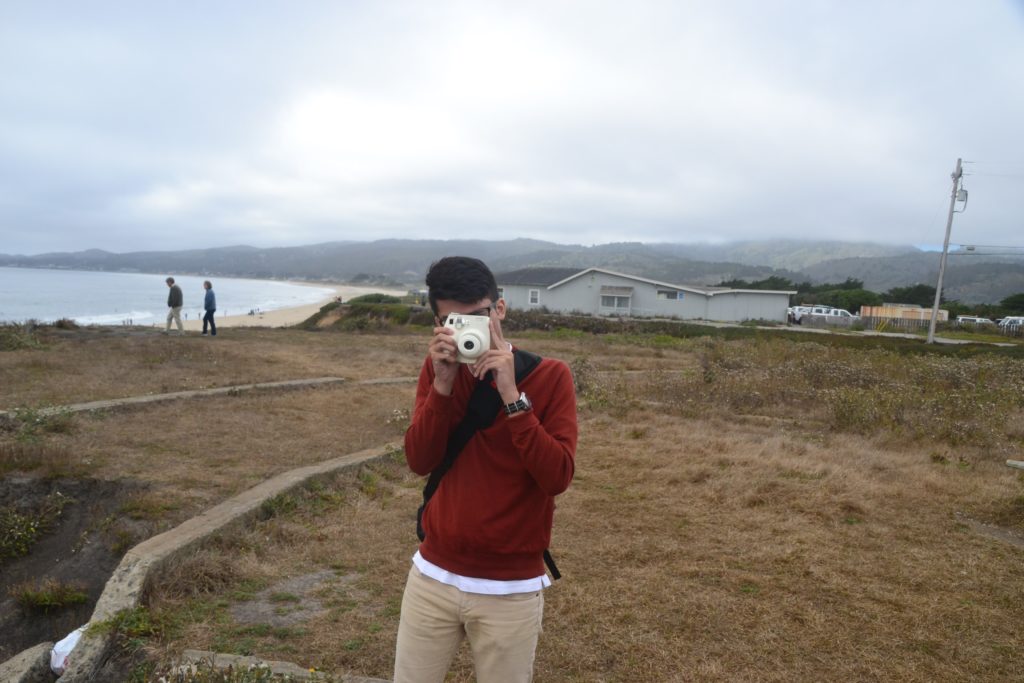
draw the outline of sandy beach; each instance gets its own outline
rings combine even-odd
[[[282,327],[289,326],[302,322],[318,311],[320,307],[338,297],[345,301],[358,296],[373,293],[380,293],[401,296],[406,294],[405,290],[391,289],[369,286],[365,287],[340,284],[324,283],[290,282],[290,284],[333,289],[334,293],[313,304],[260,312],[251,316],[247,314],[223,316],[215,313],[215,322],[218,328],[245,327]],[[193,318],[191,310],[189,319],[182,319],[186,331],[202,331],[202,320]],[[162,321],[155,326],[163,328],[164,324]]]

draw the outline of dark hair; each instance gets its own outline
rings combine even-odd
[[[166,283],[170,284],[174,284],[175,280],[173,277],[167,277],[166,279]]]
[[[479,259],[461,256],[451,256],[442,258],[431,265],[426,276],[426,284],[428,288],[428,297],[431,308],[437,314],[437,300],[451,300],[463,303],[474,303],[488,297],[493,302],[498,301],[498,290],[495,278],[490,269]]]

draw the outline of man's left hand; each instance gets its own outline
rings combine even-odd
[[[469,366],[470,373],[479,380],[489,371],[493,372],[495,385],[504,403],[510,403],[518,400],[520,394],[515,381],[515,373],[514,356],[507,341],[502,336],[497,326],[491,320],[490,327],[490,332],[492,343],[492,348],[483,354],[476,363]]]

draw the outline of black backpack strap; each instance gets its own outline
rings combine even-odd
[[[449,438],[443,460],[431,473],[423,491],[423,501],[417,513],[417,535],[420,541],[425,540],[425,533],[422,527],[422,514],[427,504],[436,491],[442,478],[448,471],[463,448],[477,431],[492,424],[501,405],[500,396],[487,377],[478,382],[468,402],[466,414]]]
[[[543,557],[545,564],[550,572],[553,580],[557,580],[561,578],[561,575],[557,567],[553,558],[548,549],[543,550]]]

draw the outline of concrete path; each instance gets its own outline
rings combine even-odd
[[[109,619],[119,612],[139,606],[144,585],[152,571],[199,543],[208,536],[233,524],[244,523],[255,515],[264,501],[303,485],[310,480],[350,468],[393,452],[396,446],[388,445],[366,450],[281,474],[217,506],[169,531],[144,541],[127,552],[107,583],[89,622],[93,624]],[[45,408],[39,411],[43,415],[90,411],[225,394],[232,395],[250,390],[303,388],[345,383],[347,379],[335,377],[316,378],[240,385],[98,401]],[[50,643],[42,643],[0,663],[0,683],[30,683],[52,680],[49,664]],[[60,679],[66,682],[89,682],[109,651],[111,635],[94,633],[84,635],[75,649],[73,663]],[[368,386],[415,383],[418,377],[395,377],[359,381],[352,384]],[[350,676],[341,680],[353,683],[370,683],[377,680]],[[11,411],[0,411],[0,417],[13,416]]]
[[[44,416],[70,412],[83,412],[139,405],[208,396],[231,395],[243,392],[266,389],[286,389],[322,386],[346,382],[346,379],[337,377],[322,377],[316,378],[249,384],[165,393],[96,401],[43,408],[37,412]],[[0,416],[14,417],[13,411],[0,411]]]
[[[50,653],[55,643],[49,642],[44,642],[21,652],[5,662],[0,663],[0,683],[49,683],[56,678],[50,668]]]
[[[233,525],[245,524],[255,517],[264,501],[299,488],[311,480],[336,473],[388,455],[396,450],[397,446],[390,444],[377,448],[364,450],[320,463],[295,469],[276,476],[220,504],[168,531],[144,541],[127,552],[107,583],[88,622],[93,625],[110,620],[120,612],[139,607],[145,584],[155,572],[177,557],[192,550],[211,534],[223,531]],[[113,635],[105,628],[103,633],[87,630],[73,651],[68,668],[60,679],[62,683],[88,683],[108,656]],[[40,646],[25,651],[0,665],[0,681],[33,681],[40,661]]]
[[[247,391],[275,389],[296,389],[331,385],[349,382],[346,378],[335,377],[315,378],[259,383],[174,392],[96,401],[43,408],[38,411],[39,415],[46,416],[64,413],[84,412],[178,400],[221,395],[235,395]],[[350,382],[357,385],[378,385],[412,383],[417,381],[417,377],[396,377]],[[0,411],[0,417],[15,417],[14,411]]]
[[[205,663],[219,670],[227,670],[230,666],[235,670],[245,669],[256,666],[268,668],[274,675],[290,676],[292,680],[299,681],[318,680],[317,673],[298,666],[292,663],[269,660],[264,660],[254,657],[224,654],[195,650],[185,650],[183,657],[185,664],[178,668],[184,672],[195,669],[197,665]],[[384,679],[370,678],[352,675],[333,675],[331,679],[341,681],[341,683],[390,683]]]

